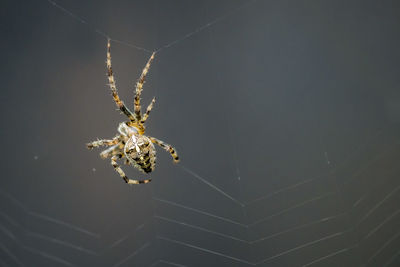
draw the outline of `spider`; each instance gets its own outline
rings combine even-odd
[[[145,135],[145,123],[149,116],[155,102],[155,97],[148,106],[144,114],[141,113],[140,97],[145,79],[155,55],[155,51],[151,56],[143,70],[141,75],[136,84],[136,90],[134,100],[134,113],[131,112],[120,99],[118,95],[115,80],[113,74],[111,63],[111,52],[110,40],[108,40],[107,47],[107,73],[109,84],[113,98],[120,111],[128,117],[129,121],[120,123],[118,127],[118,134],[111,140],[104,139],[91,142],[87,144],[88,149],[92,149],[96,147],[105,146],[109,147],[100,153],[101,158],[105,159],[111,156],[111,163],[114,168],[127,184],[140,184],[149,183],[152,179],[138,180],[129,179],[118,164],[117,160],[125,157],[125,164],[132,165],[143,173],[147,174],[153,171],[155,167],[156,157],[156,151],[153,143],[158,145],[170,153],[175,163],[179,162],[179,158],[174,148],[170,145],[156,138]]]

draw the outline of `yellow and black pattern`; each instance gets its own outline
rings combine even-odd
[[[153,107],[156,100],[155,101],[155,97],[154,97],[151,102],[148,106],[144,115],[142,118],[140,123],[143,124],[144,124],[149,116],[150,113]]]
[[[150,68],[150,66],[154,58],[155,54],[155,52],[153,52],[142,72],[142,73],[139,79],[136,84],[136,89],[134,101],[134,106],[135,118],[137,122],[141,121],[141,109],[140,100],[141,94],[143,87],[144,81],[145,83],[146,76]]]
[[[170,153],[175,162],[179,162],[179,158],[174,148],[160,140],[144,135],[145,131],[144,124],[148,118],[155,102],[155,98],[153,98],[142,118],[140,102],[140,97],[145,79],[155,55],[155,53],[153,53],[145,66],[139,79],[136,85],[136,91],[134,101],[134,114],[129,110],[120,99],[118,95],[114,77],[111,64],[111,55],[110,40],[108,40],[107,47],[107,75],[113,98],[119,108],[130,120],[120,123],[118,129],[118,135],[114,138],[110,140],[105,139],[101,140],[97,140],[87,144],[87,148],[91,149],[103,146],[109,147],[100,153],[101,158],[105,159],[111,157],[111,163],[115,170],[123,179],[127,184],[142,184],[149,183],[151,179],[136,180],[128,178],[117,162],[118,159],[125,158],[125,164],[133,166],[145,174],[149,174],[155,169],[156,155],[156,151],[153,143],[157,144]]]
[[[151,141],[147,136],[142,135],[132,138],[130,138],[127,142],[125,146],[125,154],[126,156],[136,168],[147,174],[153,171],[155,167],[156,155],[154,146]]]
[[[119,144],[117,144],[115,145],[110,147],[100,153],[100,157],[104,159],[108,158],[109,157],[120,153],[120,150],[118,148]]]
[[[150,140],[154,143],[165,149],[166,151],[170,153],[173,158],[174,162],[177,163],[179,162],[179,157],[176,152],[176,151],[171,145],[167,144],[164,142],[160,140],[153,137],[150,137]]]
[[[148,183],[152,180],[150,179],[140,180],[136,180],[130,179],[126,176],[123,170],[121,169],[116,160],[120,158],[122,158],[122,154],[118,154],[111,157],[111,161],[112,165],[117,172],[123,179],[127,184],[143,184]]]
[[[111,62],[111,54],[110,50],[111,50],[110,44],[110,40],[108,40],[107,49],[107,62],[106,60],[107,68],[107,73],[110,89],[111,89],[113,98],[116,103],[118,107],[131,121],[135,121],[135,119],[132,113],[124,104],[120,99],[118,95],[115,81],[112,69]]]
[[[109,140],[105,139],[93,141],[93,142],[87,144],[88,149],[91,149],[102,146],[109,146],[117,144],[119,141],[119,140],[118,136],[111,140]]]

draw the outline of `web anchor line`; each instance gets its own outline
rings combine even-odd
[[[67,9],[60,5],[54,1],[50,0],[47,1],[54,6],[59,9],[63,12],[79,22],[86,25],[91,28],[97,33],[106,38],[110,38],[109,37],[107,34],[100,30],[96,28],[92,25],[88,23],[85,19],[73,13]]]
[[[116,43],[122,44],[129,47],[149,53],[153,52],[147,49],[127,42],[111,38],[110,35],[101,30],[97,28],[82,17],[75,14],[59,4],[52,0],[47,0],[50,4],[59,9],[64,13],[72,18],[77,21],[85,25],[96,33],[109,40]]]
[[[246,6],[259,0],[247,1],[243,4],[235,8],[228,11],[224,14],[198,27],[194,30],[178,38],[173,41],[161,46],[158,49],[152,50],[124,41],[111,38],[109,34],[97,28],[92,24],[82,17],[75,14],[63,6],[52,0],[47,0],[50,4],[59,9],[64,13],[80,23],[84,24],[96,33],[109,40],[113,42],[117,43],[148,53],[154,53],[152,52],[158,53],[179,43],[206,29],[236,13],[241,10]]]
[[[224,191],[208,181],[188,168],[181,164],[180,167],[181,168],[188,173],[199,180],[224,196],[229,199],[236,203],[242,207],[246,206],[240,201],[230,195]]]
[[[255,0],[251,1],[245,1],[245,3],[236,8],[232,9],[226,13],[201,26],[177,39],[167,44],[162,46],[154,52],[156,52],[157,53],[167,48],[169,48],[181,42],[182,41],[187,39],[209,27],[219,22],[236,13],[240,10],[244,8],[246,6],[257,1],[258,0]]]

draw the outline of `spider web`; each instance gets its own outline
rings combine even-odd
[[[381,33],[379,26],[363,34],[355,15],[364,24],[363,14],[372,14],[376,17],[368,25],[375,25],[384,13],[389,26],[396,14],[389,6],[377,11],[372,5],[359,10],[355,6],[344,12],[336,6],[315,5],[312,10],[304,1],[289,5],[263,1],[190,2],[162,1],[108,4],[49,1],[50,5],[33,6],[29,2],[23,5],[21,17],[36,20],[38,15],[45,15],[46,19],[38,21],[35,35],[24,56],[32,59],[16,58],[17,64],[9,66],[13,73],[19,68],[33,71],[28,78],[29,84],[39,84],[34,92],[27,90],[23,79],[15,79],[6,85],[23,89],[22,106],[15,116],[3,117],[6,125],[15,125],[12,131],[4,131],[4,140],[21,140],[17,148],[26,152],[20,162],[12,163],[8,157],[22,158],[11,144],[3,143],[4,150],[13,154],[3,159],[5,176],[16,178],[2,182],[0,224],[0,266],[361,266],[397,266],[399,262],[399,174],[398,103],[398,80],[384,73],[391,73],[390,64],[371,55],[366,58],[375,61],[377,67],[358,69],[353,61],[365,57],[361,52],[376,48],[356,41],[371,36],[389,37],[398,24]],[[169,156],[160,150],[153,183],[148,186],[128,187],[118,179],[108,162],[101,161],[82,146],[94,135],[101,137],[112,136],[117,122],[121,121],[119,114],[110,114],[113,107],[105,95],[104,50],[106,38],[113,40],[113,64],[121,97],[128,105],[133,93],[132,84],[151,51],[158,52],[143,93],[145,104],[156,94],[157,102],[148,124],[149,133],[177,147],[183,162],[174,166]],[[26,130],[14,122],[27,113],[31,140],[26,140]],[[351,39],[353,46],[341,41],[332,48],[329,41],[342,35]],[[387,99],[385,112],[374,106],[382,95]],[[20,31],[26,33],[26,22],[17,17]],[[12,101],[3,105],[3,112],[16,104]],[[347,56],[350,60],[340,59],[335,49]],[[130,176],[138,175],[123,166]],[[61,66],[52,66],[57,61],[63,62]],[[341,24],[335,14],[341,14]],[[353,37],[354,29],[361,33]],[[376,93],[382,86],[388,89]],[[38,61],[43,68],[35,68]]]

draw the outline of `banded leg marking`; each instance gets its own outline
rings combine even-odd
[[[160,140],[153,137],[149,137],[152,142],[158,145],[164,149],[168,152],[170,153],[173,158],[174,162],[177,163],[179,162],[179,158],[178,154],[177,154],[175,149],[170,145]]]
[[[117,162],[117,159],[123,158],[121,154],[119,154],[111,157],[111,163],[114,168],[127,184],[143,184],[148,183],[152,180],[151,179],[141,180],[136,180],[130,179],[126,176],[124,172],[120,167]]]
[[[105,139],[99,140],[97,140],[86,144],[88,149],[91,149],[96,148],[102,146],[109,146],[117,144],[119,141],[118,136],[110,140]]]
[[[141,111],[140,100],[141,94],[145,80],[147,74],[150,68],[150,66],[154,58],[155,54],[155,52],[153,52],[142,72],[142,73],[139,79],[136,84],[136,89],[134,101],[134,108],[136,122],[141,120]]]
[[[101,152],[100,155],[101,158],[105,159],[111,156],[112,155],[118,154],[117,153],[121,150],[117,149],[119,148],[119,144],[115,144],[117,145],[114,145]]]
[[[155,97],[154,97],[151,102],[148,106],[144,115],[142,119],[141,118],[141,123],[144,124],[148,118],[151,111],[153,107],[156,100],[155,101]]]
[[[107,48],[107,59],[106,64],[107,62],[107,73],[109,84],[112,94],[114,100],[119,109],[132,121],[136,121],[131,111],[124,105],[123,101],[121,101],[118,95],[115,81],[113,73],[111,64],[110,39],[108,39]]]

